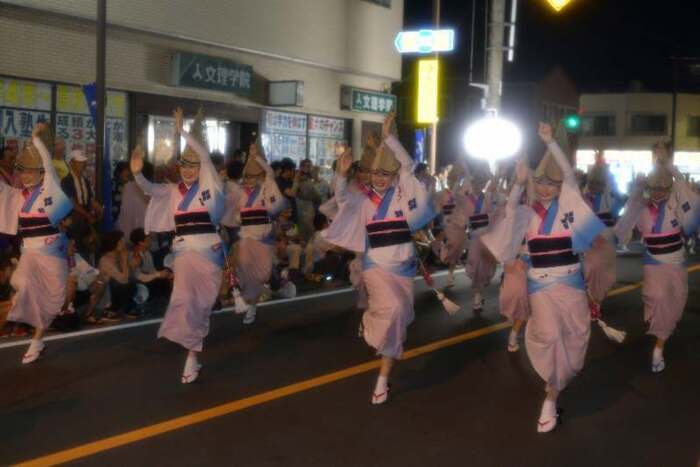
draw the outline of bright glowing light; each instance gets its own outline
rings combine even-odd
[[[557,12],[561,11],[563,8],[573,1],[574,0],[547,0],[547,3]]]
[[[520,149],[522,141],[522,137],[520,132],[516,125],[507,120],[495,117],[487,117],[472,124],[465,133],[464,138],[464,147],[467,153],[474,157],[487,160],[496,160],[508,158],[514,156]]]
[[[439,71],[438,59],[427,59],[419,61],[418,102],[417,123],[433,123],[438,121],[438,93]]]

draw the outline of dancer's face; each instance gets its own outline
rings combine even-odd
[[[374,190],[381,194],[383,194],[393,183],[395,176],[382,171],[379,171],[371,174],[371,182]]]
[[[198,164],[194,165],[186,164],[182,164],[180,167],[180,175],[182,179],[185,184],[190,186],[197,182],[199,177],[200,167]]]
[[[33,170],[21,169],[18,170],[20,181],[25,188],[29,188],[38,185],[42,180],[42,171],[38,170]]]
[[[551,181],[540,179],[541,180],[536,180],[534,184],[535,188],[535,193],[539,202],[550,202],[559,195],[561,184],[551,182]]]
[[[670,195],[670,189],[666,188],[659,187],[655,187],[650,189],[650,198],[653,202],[658,203],[662,202],[668,199]]]

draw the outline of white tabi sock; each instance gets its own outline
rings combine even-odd
[[[539,422],[543,422],[547,421],[556,416],[556,402],[549,399],[545,397],[541,411]]]
[[[31,339],[29,347],[26,353],[31,354],[39,352],[43,349],[44,345],[44,344],[42,339]]]
[[[190,351],[188,353],[183,374],[188,375],[195,373],[198,369],[199,362],[196,353]]]
[[[517,332],[513,329],[510,330],[508,341],[509,345],[512,347],[516,346],[518,343],[518,336]]]
[[[388,385],[388,377],[386,376],[379,375],[377,379],[377,380],[375,388],[374,393],[378,395],[383,393],[387,391]]]
[[[663,358],[663,349],[659,347],[654,347],[652,359],[653,359],[653,363],[656,364],[660,363]]]

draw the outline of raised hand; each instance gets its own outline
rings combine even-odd
[[[32,137],[39,137],[39,136],[47,127],[46,123],[42,122],[37,122],[32,131]]]
[[[516,183],[520,185],[524,185],[527,183],[529,174],[530,171],[525,158],[521,158],[523,159],[518,160],[515,171],[516,175]]]
[[[383,139],[385,139],[392,135],[392,130],[396,115],[396,113],[392,111],[387,114],[384,120],[382,128],[382,135]]]
[[[339,158],[337,167],[340,174],[345,177],[348,173],[352,165],[353,161],[352,149],[348,146],[345,151]]]
[[[181,107],[177,107],[173,113],[173,115],[175,119],[175,128],[178,133],[182,132],[184,128],[183,123],[184,125],[183,115],[184,113],[182,108]]]
[[[546,123],[540,122],[538,130],[538,134],[545,144],[548,144],[553,141],[553,133],[552,126]]]
[[[144,163],[144,153],[142,145],[137,145],[134,149],[131,154],[130,163],[130,168],[133,175],[137,175],[142,171]]]

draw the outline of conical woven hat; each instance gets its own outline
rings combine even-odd
[[[206,142],[204,136],[204,116],[203,109],[200,107],[194,119],[194,121],[189,131],[190,135],[199,143],[206,147]],[[195,165],[200,163],[200,157],[188,144],[183,151],[180,158],[180,162],[186,164]]]
[[[391,174],[394,174],[398,172],[401,166],[400,162],[396,158],[394,152],[389,147],[383,144],[377,149],[376,155],[372,163],[372,171],[380,171]]]
[[[547,151],[537,167],[533,175],[534,179],[541,179],[545,178],[552,182],[559,183],[563,182],[563,174],[551,153]]]
[[[648,176],[646,182],[647,186],[650,188],[656,188],[667,189],[671,188],[673,182],[673,178],[671,172],[667,168],[660,166],[656,166]]]

